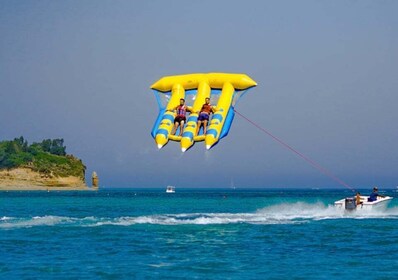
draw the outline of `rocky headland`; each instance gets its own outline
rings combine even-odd
[[[68,176],[64,177],[56,176],[50,176],[47,174],[36,172],[28,168],[16,168],[8,170],[0,170],[0,190],[89,190],[82,178],[75,176]]]
[[[11,141],[4,141],[0,142],[0,190],[89,190],[94,188],[88,188],[85,182],[85,173],[86,167],[81,160],[74,156],[66,154],[66,148],[63,144],[63,139],[48,139],[44,140],[40,143],[34,143],[29,146],[22,136]]]

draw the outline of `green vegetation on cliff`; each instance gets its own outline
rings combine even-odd
[[[44,140],[40,143],[34,143],[28,146],[28,142],[22,137],[9,141],[0,141],[0,169],[9,169],[21,167],[29,168],[37,172],[43,173],[49,176],[61,176],[59,177],[76,176],[81,178],[84,180],[85,171],[86,167],[81,160],[71,155],[67,155],[63,139],[48,139]]]

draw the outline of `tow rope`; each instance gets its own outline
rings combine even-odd
[[[236,113],[241,117],[263,132],[270,136],[270,137],[283,146],[293,152],[299,156],[312,166],[330,178],[337,182],[341,185],[349,189],[355,193],[355,189],[346,183],[328,170],[315,161],[295,149],[277,137],[267,130],[251,120],[240,113],[235,109],[234,108],[235,113]]]

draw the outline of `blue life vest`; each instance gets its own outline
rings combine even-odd
[[[378,196],[378,193],[377,192],[373,192],[369,195],[371,196],[369,197],[368,201],[373,202],[371,201],[376,201]]]

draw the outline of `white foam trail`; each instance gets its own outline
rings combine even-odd
[[[198,225],[221,224],[251,223],[254,224],[278,224],[282,222],[277,220],[273,220],[258,214],[247,214],[241,213],[237,214],[225,213],[208,213],[206,214],[198,213],[196,214],[188,214],[166,215],[141,216],[137,217],[126,217],[103,221],[98,221],[97,223],[88,225],[86,226],[95,226],[112,225],[127,226],[139,224],[169,225]],[[285,221],[283,223],[298,223],[295,221]]]
[[[385,210],[378,210],[374,209],[348,212],[343,209],[338,209],[331,205],[325,205],[321,203],[310,204],[299,202],[297,203],[288,203],[269,206],[252,213],[192,213],[152,215],[129,217],[130,216],[113,218],[105,217],[86,217],[82,218],[53,216],[41,216],[25,218],[7,217],[5,216],[0,219],[0,229],[20,228],[24,228],[40,226],[54,226],[58,225],[63,226],[94,227],[103,226],[127,226],[143,224],[162,225],[209,225],[232,224],[288,224],[307,223],[313,221],[332,219],[398,219],[398,207],[389,208]]]
[[[357,211],[347,211],[344,209],[337,208],[332,205],[325,205],[321,203],[311,204],[299,202],[298,203],[288,204],[280,204],[264,208],[258,211],[258,212],[262,213],[271,218],[278,219],[306,219],[313,220],[332,219],[349,218],[354,219],[377,218],[389,218],[398,219],[398,209],[397,207],[386,209],[361,209]]]

